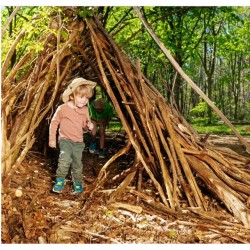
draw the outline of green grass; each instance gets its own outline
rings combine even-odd
[[[190,124],[198,133],[203,134],[209,133],[209,132],[214,134],[218,134],[229,135],[234,134],[234,133],[229,127],[224,124],[214,125],[204,125]],[[244,130],[244,128],[248,125],[234,125],[234,126],[238,131],[241,135],[250,135],[250,131]]]
[[[203,134],[209,133],[225,135],[233,135],[234,133],[229,127],[224,124],[204,125],[206,124],[190,124],[198,133]],[[114,118],[110,121],[110,122],[107,130],[113,132],[124,131],[124,127],[123,129],[121,122],[118,119]],[[244,130],[244,128],[250,125],[243,124],[245,125],[234,125],[234,126],[238,131],[241,135],[250,135],[250,131],[248,130]]]
[[[124,129],[120,121],[116,119],[112,119],[109,124],[108,129],[107,127],[107,131],[117,132],[121,130],[122,131],[124,131]]]

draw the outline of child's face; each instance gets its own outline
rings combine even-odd
[[[75,105],[79,108],[81,108],[87,105],[89,101],[89,98],[85,97],[87,96],[75,95]]]

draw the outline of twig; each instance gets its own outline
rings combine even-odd
[[[213,229],[208,229],[211,231],[222,235],[233,239],[242,243],[249,244],[250,242],[249,240],[242,239],[242,238],[236,235],[237,232],[234,233],[236,234],[234,235],[227,233],[223,232]]]
[[[98,237],[103,239],[108,240],[114,243],[119,243],[117,244],[121,243],[123,243],[114,239],[113,238],[98,234],[99,233],[95,233],[88,230],[84,230],[84,233],[87,234],[91,235],[92,236]]]

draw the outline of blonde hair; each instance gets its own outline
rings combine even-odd
[[[91,98],[93,95],[93,88],[89,85],[81,85],[77,87],[72,94],[69,95],[70,99],[73,99],[75,95],[80,95],[81,97],[86,96],[84,97]]]

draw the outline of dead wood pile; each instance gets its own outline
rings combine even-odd
[[[208,143],[189,125],[178,111],[168,103],[141,72],[139,62],[134,65],[121,51],[95,17],[85,20],[81,18],[74,18],[74,11],[65,8],[63,14],[68,16],[69,21],[63,24],[60,16],[52,17],[51,28],[55,33],[45,34],[38,42],[44,42],[44,48],[35,59],[31,50],[9,71],[9,62],[19,42],[24,36],[26,31],[22,30],[10,49],[2,68],[2,166],[3,186],[7,186],[19,166],[36,141],[40,141],[45,137],[51,117],[60,100],[61,94],[72,78],[79,76],[95,81],[107,92],[115,108],[129,139],[126,147],[113,156],[103,167],[95,181],[91,195],[104,184],[108,176],[108,170],[111,163],[121,156],[133,150],[136,156],[133,165],[130,170],[123,174],[123,180],[116,190],[112,193],[110,200],[115,200],[134,179],[138,176],[135,194],[143,198],[141,191],[141,172],[143,168],[152,181],[161,198],[158,203],[154,202],[152,206],[162,206],[170,212],[181,210],[180,201],[186,199],[191,210],[207,210],[203,192],[206,188],[225,205],[230,213],[248,228],[250,224],[249,202],[250,188],[250,175],[249,166],[250,158],[238,154],[228,149],[216,147]],[[67,38],[61,36],[62,29],[69,34]]]

